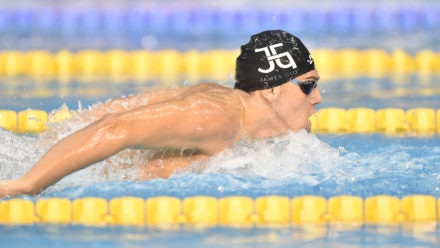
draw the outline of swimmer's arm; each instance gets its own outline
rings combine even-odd
[[[218,149],[228,146],[230,138],[226,136],[232,136],[234,131],[230,132],[224,128],[232,124],[219,121],[217,117],[224,117],[225,113],[218,111],[218,105],[192,99],[191,101],[181,100],[144,106],[131,111],[112,114],[64,138],[47,152],[34,166],[31,170],[20,179],[13,181],[0,183],[0,197],[19,194],[36,194],[70,174],[109,157],[126,148],[133,147],[191,149],[197,149],[209,156]],[[208,145],[215,145],[214,149]],[[227,134],[224,138],[221,134]],[[222,143],[223,139],[227,141]]]
[[[110,125],[106,129],[100,122],[96,122],[82,129],[63,139],[54,146],[34,165],[29,172],[19,179],[5,182],[0,182],[0,197],[10,196],[20,194],[36,194],[68,175],[76,171],[107,158],[121,150],[125,147],[124,132],[113,132]]]

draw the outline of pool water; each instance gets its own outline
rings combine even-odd
[[[365,226],[355,230],[342,230],[337,227],[312,227],[306,228],[302,227],[294,228],[274,229],[260,228],[248,229],[214,228],[206,230],[191,230],[169,231],[145,229],[114,227],[110,228],[97,228],[72,226],[60,228],[47,226],[27,227],[5,227],[1,226],[2,236],[0,240],[14,245],[9,247],[28,247],[30,241],[33,246],[40,247],[142,247],[148,246],[161,247],[181,247],[183,243],[191,247],[293,247],[371,247],[375,246],[384,247],[435,247],[438,242],[438,229],[431,232],[422,232],[408,228],[404,229],[390,226]]]
[[[169,1],[163,3],[135,1],[126,2],[113,0],[95,9],[87,8],[87,1],[46,1],[41,7],[30,1],[15,4],[3,2],[5,9],[1,12],[0,29],[5,36],[0,43],[1,50],[22,50],[41,49],[51,51],[66,49],[77,51],[83,49],[140,49],[157,50],[171,48],[179,50],[235,49],[247,40],[249,35],[263,27],[283,27],[296,32],[311,49],[378,48],[388,52],[400,47],[413,55],[421,49],[439,51],[439,4],[434,1],[388,1],[386,5],[377,8],[379,1],[356,3],[350,1],[316,2],[321,8],[314,9],[311,3],[296,3],[300,8],[293,8],[291,1],[254,2],[245,0],[219,6],[221,15],[214,14],[217,19],[210,19],[208,13],[220,5],[214,1],[200,7],[197,2],[187,1],[183,9]],[[194,164],[173,174],[170,178],[145,181],[125,180],[134,175],[132,170],[103,172],[108,165],[120,162],[138,163],[140,158],[127,159],[117,155],[107,160],[66,177],[37,196],[19,196],[19,198],[35,201],[42,198],[62,197],[72,200],[90,196],[110,199],[126,196],[146,198],[165,195],[181,198],[204,195],[219,198],[238,195],[256,198],[261,196],[278,195],[291,198],[308,194],[328,198],[343,195],[352,195],[364,198],[383,194],[401,198],[417,194],[429,195],[438,198],[440,189],[440,137],[437,133],[432,136],[346,133],[330,134],[298,132],[281,137],[252,143],[242,142],[232,149],[216,155],[203,164]],[[192,229],[186,226],[171,230],[159,230],[151,227],[54,225],[37,224],[28,226],[0,225],[0,243],[6,247],[93,247],[226,247],[371,247],[378,246],[401,247],[431,247],[440,244],[440,228],[432,225],[362,225],[358,226],[324,225],[306,225],[277,228],[254,227],[237,229],[218,226],[204,229]],[[346,109],[360,107],[375,109],[393,107],[404,109],[423,107],[438,110],[440,105],[439,73],[423,74],[415,72],[401,75],[388,74],[381,77],[362,75],[351,77],[321,78],[319,86],[323,99],[318,109],[333,107]],[[0,109],[19,111],[29,108],[40,109],[49,112],[64,105],[73,110],[83,110],[107,99],[136,93],[143,90],[164,86],[158,81],[135,82],[128,80],[121,82],[110,82],[106,79],[90,82],[76,80],[66,83],[53,78],[45,79],[20,76],[0,78]],[[24,174],[56,141],[87,124],[85,120],[73,118],[59,124],[52,124],[48,131],[39,135],[21,135],[0,129],[0,180],[16,178]],[[130,27],[121,34],[119,9],[131,14]],[[137,21],[152,16],[156,18],[154,22],[148,22],[147,30]],[[232,75],[225,75],[221,83],[231,87],[233,81]],[[51,18],[59,20],[64,29],[52,26]],[[177,85],[188,84],[184,75],[180,75]],[[246,8],[251,2],[254,6],[250,10]],[[63,15],[53,15],[59,9]],[[228,15],[235,21],[229,22]]]

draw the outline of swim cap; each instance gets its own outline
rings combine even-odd
[[[251,92],[257,90],[271,88],[283,84],[296,77],[315,69],[315,65],[312,57],[309,52],[300,39],[287,32],[280,30],[269,30],[251,36],[250,40],[248,43],[241,46],[241,53],[236,60],[236,73],[235,77],[236,81],[234,88],[243,90],[247,92]]]

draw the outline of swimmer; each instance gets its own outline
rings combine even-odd
[[[35,195],[64,177],[127,149],[146,149],[154,151],[154,156],[150,157],[146,165],[138,165],[139,179],[166,178],[175,171],[197,161],[202,161],[226,149],[231,148],[240,140],[256,140],[285,135],[289,131],[311,130],[309,118],[316,111],[315,106],[322,101],[317,85],[320,76],[315,68],[314,61],[308,50],[298,38],[284,31],[278,30],[269,30],[251,36],[249,42],[241,46],[241,52],[236,61],[235,85],[233,89],[210,83],[206,83],[162,91],[145,93],[104,103],[104,108],[111,109],[110,113],[92,112],[98,119],[82,129],[66,137],[53,146],[23,177],[15,180],[0,181],[0,198],[23,194]],[[144,97],[148,97],[148,104],[144,104]]]

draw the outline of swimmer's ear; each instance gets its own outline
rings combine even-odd
[[[277,100],[280,93],[279,91],[280,91],[279,87],[274,87],[272,88],[259,90],[261,91],[261,95],[268,101],[271,102],[275,102]]]

